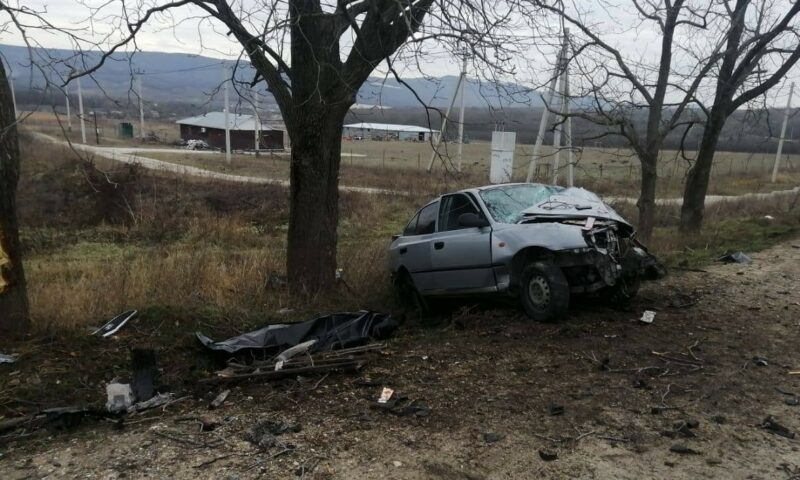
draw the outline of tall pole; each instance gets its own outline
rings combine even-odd
[[[463,71],[459,77],[454,94],[449,105],[442,123],[441,130],[437,138],[436,144],[432,153],[427,171],[431,172],[438,151],[446,132],[447,123],[452,109],[454,105],[463,81],[464,77]]]
[[[790,89],[784,116],[777,152],[771,179],[773,184],[776,182],[779,169],[780,159],[786,135],[786,131],[790,112],[792,99],[795,86],[794,82],[790,85]]]
[[[569,72],[569,65],[565,61],[564,74],[565,78],[564,101],[562,109],[565,116],[566,126],[566,133],[565,144],[568,150],[568,187],[574,187],[574,162],[572,130],[572,118],[570,115],[570,95]],[[568,35],[570,31],[566,30],[566,35]]]
[[[564,42],[558,56],[557,63],[557,69],[556,73],[551,80],[549,87],[548,99],[544,108],[542,117],[537,135],[531,160],[529,164],[528,173],[526,178],[526,182],[531,182],[535,173],[536,163],[540,156],[541,147],[544,140],[547,125],[549,118],[549,110],[554,100],[557,82],[561,74],[561,66],[566,56],[566,36]]]
[[[96,140],[96,144],[98,145],[100,144],[99,131],[99,127],[97,121],[97,115],[96,110],[92,112],[94,121],[94,125]]]
[[[71,118],[70,105],[68,85],[65,85],[65,97],[66,107],[67,125],[68,132],[72,132],[72,123]]]
[[[81,81],[81,77],[78,77],[77,80],[78,95],[79,107],[79,114],[81,129],[81,133],[82,143],[85,144],[87,143],[86,138],[85,126],[84,109],[82,95]]]
[[[253,104],[255,127],[255,153],[258,157],[260,148],[260,129],[261,125],[259,112],[258,107],[258,93],[256,88],[253,88],[252,92],[253,100]]]
[[[140,72],[137,76],[137,92],[139,103],[140,129],[140,138],[143,139],[145,138],[144,111],[143,108],[144,106],[142,84],[142,75]]]
[[[230,136],[229,113],[229,97],[228,78],[229,76],[227,67],[223,69],[224,76],[223,80],[224,100],[224,111],[225,133],[226,162],[226,163],[231,164],[231,147]]]
[[[563,71],[563,63],[560,69],[561,72],[559,86],[559,113],[563,116],[558,121],[555,127],[554,136],[554,153],[552,167],[553,181],[551,182],[555,185],[558,185],[560,163],[561,141],[563,126],[563,118],[565,102],[564,94],[565,90],[565,83],[566,77]]]
[[[460,173],[462,170],[462,161],[464,124],[465,106],[465,89],[463,84],[460,93],[461,96],[460,101],[459,122],[458,137],[457,168]],[[461,75],[465,78],[466,76],[468,58],[465,51]]]
[[[14,75],[12,72],[9,78],[9,83],[14,111],[14,115],[15,121],[18,117],[18,113],[16,100],[15,96],[14,81]]]

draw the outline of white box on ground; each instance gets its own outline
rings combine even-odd
[[[515,148],[516,136],[516,132],[512,132],[494,131],[492,135],[490,174],[490,182],[494,184],[511,182],[513,170],[513,159]]]

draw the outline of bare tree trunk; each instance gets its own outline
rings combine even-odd
[[[703,222],[705,198],[707,194],[714,157],[719,138],[727,116],[712,113],[705,128],[694,165],[689,171],[685,184],[679,229],[683,233],[696,233],[700,231]]]
[[[637,202],[637,206],[639,211],[638,234],[641,239],[646,242],[651,239],[654,227],[655,219],[655,206],[657,179],[657,164],[658,154],[653,154],[641,155],[640,158],[642,171],[641,178],[640,196]]]
[[[291,287],[309,293],[330,290],[335,281],[338,216],[338,185],[341,155],[341,138],[343,121],[347,108],[336,107],[332,108],[321,105],[305,105],[295,109],[296,129],[303,133],[294,135],[290,172],[291,180],[290,216],[287,249],[287,270]]]
[[[0,333],[11,334],[24,333],[29,327],[28,306],[25,277],[21,257],[16,210],[16,193],[19,174],[19,162],[20,158],[15,114],[7,77],[1,61],[0,63]]]

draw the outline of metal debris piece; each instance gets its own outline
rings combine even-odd
[[[138,315],[138,310],[131,310],[122,313],[114,317],[101,327],[94,331],[91,335],[96,335],[100,334],[104,339],[112,336],[118,332],[126,323]]]
[[[317,343],[317,339],[312,339],[289,348],[280,353],[277,357],[274,370],[277,371],[281,370],[286,362],[290,359],[301,354],[307,354],[312,347]]]
[[[640,320],[642,322],[648,324],[652,324],[654,320],[656,313],[655,311],[647,310],[643,313],[643,314]]]
[[[562,415],[564,413],[565,409],[563,405],[556,404],[554,403],[550,403],[547,408],[548,412],[549,415],[554,416]]]
[[[670,447],[670,451],[674,453],[683,454],[690,454],[697,455],[701,454],[701,452],[693,449],[684,444],[675,444]]]
[[[766,358],[759,356],[754,356],[752,359],[753,363],[758,366],[768,366],[769,364]]]

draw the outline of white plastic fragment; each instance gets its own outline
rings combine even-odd
[[[16,358],[10,355],[2,354],[0,354],[0,364],[5,363],[14,363],[18,360]]]
[[[394,392],[394,390],[390,388],[386,387],[384,387],[378,401],[379,404],[386,404],[390,399]]]
[[[647,310],[646,310],[640,320],[642,322],[648,324],[652,324],[654,320],[656,313],[655,311]]]
[[[107,402],[106,406],[109,412],[116,413],[126,411],[133,403],[133,395],[130,384],[123,384],[114,382],[106,385],[107,395]]]

